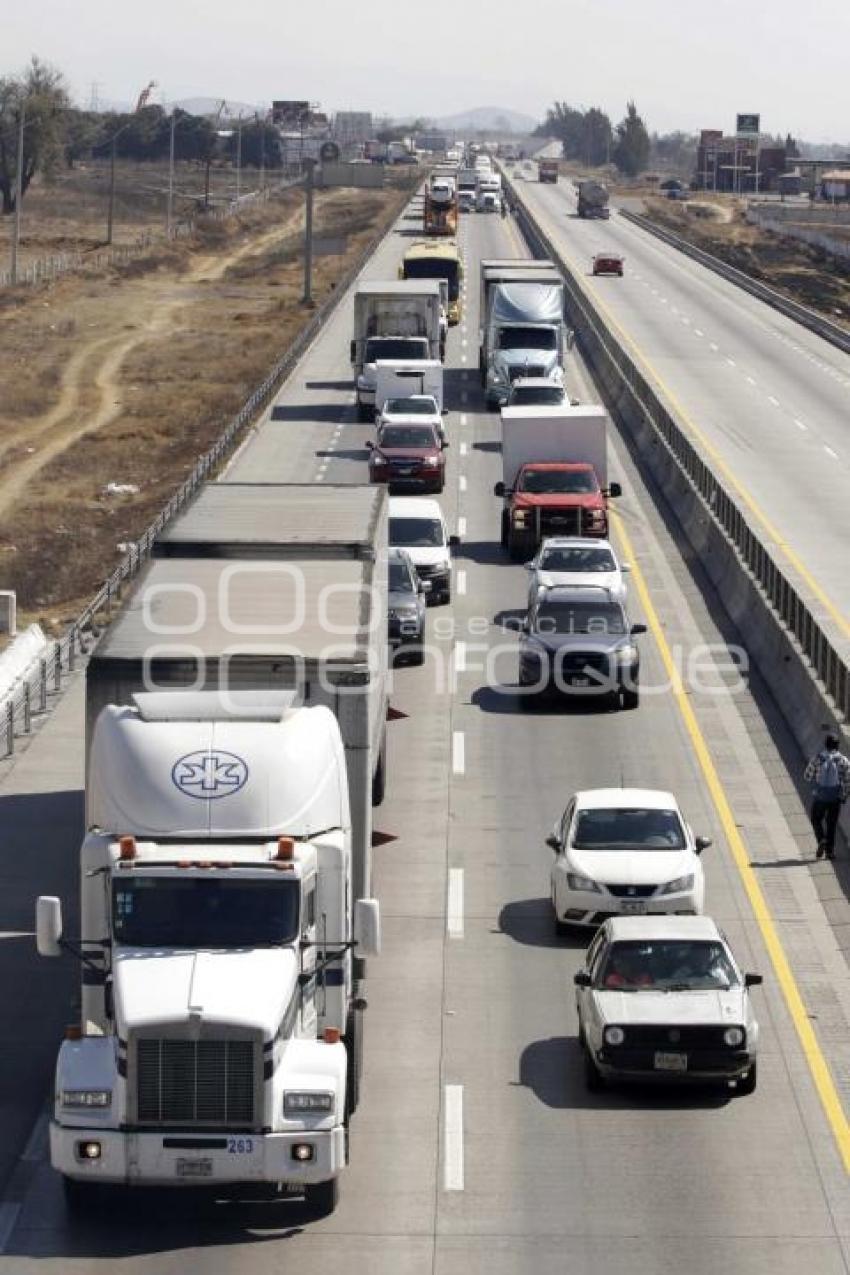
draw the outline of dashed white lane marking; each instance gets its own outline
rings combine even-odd
[[[807,427],[802,421],[797,418],[794,418],[794,424],[802,431],[806,431]]]
[[[824,451],[832,458],[836,460],[838,459],[838,453],[834,451],[831,447],[827,445],[823,445]]]
[[[719,346],[714,342],[710,342],[710,349],[714,352],[719,352]]]
[[[467,358],[467,354],[463,353],[461,355],[461,360],[462,362],[466,362]]]
[[[466,347],[468,344],[468,340],[464,337],[461,342],[462,347]]]
[[[454,656],[454,667],[457,672],[462,672],[466,671],[466,644],[463,640],[458,640],[455,645]]]
[[[21,1202],[3,1202],[0,1206],[0,1255],[4,1252],[15,1228],[21,1208]],[[452,1188],[448,1187],[445,1189],[463,1189],[463,1182],[462,1141],[461,1144],[461,1159],[460,1164],[461,1180],[460,1187]],[[462,1133],[462,1118],[461,1120],[461,1135]]]
[[[736,362],[732,358],[726,357],[726,361],[729,366],[734,367],[736,366]]]
[[[464,937],[464,871],[460,869],[450,869],[448,876],[447,899],[447,935],[453,939],[460,939]]]
[[[775,396],[769,395],[767,400],[776,407],[780,406],[779,400]]]
[[[695,328],[694,330],[694,334],[698,337],[702,338],[704,334],[702,330]]]
[[[452,770],[455,775],[461,775],[465,774],[465,739],[464,732],[460,731],[454,731],[452,738]]]
[[[467,413],[461,413],[460,418],[460,422],[461,426],[466,426],[468,419]]]
[[[462,537],[466,535],[467,529],[467,521],[465,517],[462,516],[458,518],[458,536]]]
[[[446,1191],[464,1191],[463,1099],[463,1086],[446,1084],[444,1091],[444,1136],[443,1141],[444,1169],[443,1184]]]
[[[757,382],[752,376],[748,375],[746,377],[747,382],[751,385],[755,386]]]
[[[690,326],[691,320],[686,316],[682,316],[681,318],[681,322],[686,325]]]
[[[467,575],[465,570],[462,569],[457,572],[457,593],[460,595],[465,595],[467,591]]]
[[[460,456],[466,456],[468,453],[468,446],[466,442],[461,442],[460,445],[459,452]]]
[[[466,476],[460,474],[459,479],[459,491],[464,493],[467,489],[467,481]]]

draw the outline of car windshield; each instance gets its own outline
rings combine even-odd
[[[432,396],[411,396],[407,397],[388,398],[384,405],[384,412],[388,415],[435,415],[439,413],[436,401]]]
[[[420,257],[405,260],[403,266],[405,279],[445,279],[448,283],[450,299],[455,300],[459,297],[459,285],[460,265],[458,261],[448,257]]]
[[[554,350],[557,346],[555,328],[548,327],[516,326],[500,328],[498,336],[498,349],[503,350],[529,349],[542,350]]]
[[[535,405],[550,405],[559,406],[564,402],[565,394],[561,387],[554,385],[550,387],[539,386],[529,387],[517,387],[512,390],[510,404],[512,406]]]
[[[619,941],[612,944],[602,963],[596,982],[597,987],[613,990],[689,991],[694,990],[726,990],[739,984],[738,975],[725,947],[718,941],[644,940],[638,941]]]
[[[389,567],[389,590],[396,592],[413,592],[414,588],[409,569],[405,563],[401,562],[390,562]]]
[[[520,476],[516,490],[530,494],[595,494],[599,489],[594,472],[590,469],[580,470],[525,469]]]
[[[134,872],[112,882],[112,921],[114,942],[130,947],[159,948],[238,948],[292,943],[299,934],[299,882],[267,876],[257,880],[230,875],[225,878],[208,874],[149,876]]]
[[[542,601],[538,608],[533,627],[535,633],[583,634],[604,638],[611,635],[622,636],[627,632],[623,613],[617,605],[600,602],[564,601],[549,598]]]
[[[605,850],[614,849],[637,850],[682,850],[687,845],[680,815],[675,809],[614,807],[585,809],[579,811],[572,839],[572,848],[584,850]]]
[[[391,546],[404,547],[441,547],[444,543],[442,523],[437,519],[417,517],[391,517],[389,521],[389,542]]]
[[[613,572],[617,569],[612,553],[607,549],[596,547],[584,547],[577,546],[545,549],[539,563],[539,568],[544,571],[569,573],[574,572]]]
[[[378,438],[378,443],[381,448],[436,448],[438,444],[433,428],[426,426],[394,426],[387,426],[380,431]]]
[[[372,363],[381,360],[394,360],[399,361],[427,359],[428,355],[427,341],[422,338],[371,338],[366,342],[365,362]]]

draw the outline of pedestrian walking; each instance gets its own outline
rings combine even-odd
[[[817,858],[833,859],[835,852],[835,835],[841,806],[850,794],[850,760],[839,751],[839,739],[833,733],[825,737],[824,746],[807,764],[804,774],[804,779],[812,785],[811,823],[817,840]]]

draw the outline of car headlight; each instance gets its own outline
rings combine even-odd
[[[504,383],[508,380],[508,373],[506,369],[498,365],[494,365],[491,369],[493,378]]]
[[[569,888],[576,891],[583,891],[601,893],[600,888],[598,884],[591,879],[581,875],[569,872],[567,875],[567,883]]]
[[[426,466],[433,467],[438,466],[440,462],[440,458],[435,456],[429,456],[424,458],[424,462]]]
[[[694,882],[694,874],[687,874],[679,877],[667,883],[660,891],[661,895],[666,895],[689,891],[693,888]]]
[[[745,1034],[742,1028],[738,1027],[728,1027],[724,1033],[724,1040],[727,1045],[734,1048],[741,1046],[744,1042]]]
[[[609,1026],[604,1029],[603,1038],[606,1044],[613,1046],[617,1046],[622,1045],[625,1039],[625,1033],[622,1027],[616,1026]]]
[[[406,605],[391,609],[390,614],[393,617],[399,619],[417,619],[418,611],[415,605]]]
[[[297,1118],[304,1115],[330,1112],[333,1108],[334,1096],[331,1092],[287,1091],[284,1095],[283,1106],[284,1116],[288,1118]]]
[[[103,1109],[110,1106],[112,1101],[112,1091],[108,1089],[99,1089],[95,1090],[62,1090],[61,1095],[61,1106],[68,1108],[86,1109],[95,1108]]]
[[[385,457],[379,454],[373,453],[371,459],[371,464],[375,467],[383,467],[388,463]]]
[[[616,649],[615,654],[615,659],[618,664],[625,664],[634,662],[638,657],[637,648],[633,645],[625,645]]]

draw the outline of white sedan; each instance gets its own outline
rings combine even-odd
[[[412,424],[419,425],[428,424],[434,426],[441,438],[445,436],[444,423],[444,416],[435,397],[428,394],[392,397],[386,399],[378,417],[377,426],[379,431],[386,424]]]
[[[597,1091],[606,1080],[713,1081],[726,1085],[735,1084],[737,1093],[751,1094],[756,1089],[758,1028],[747,989],[762,982],[760,974],[743,974],[717,924],[708,917],[621,917],[609,919],[596,935],[587,952],[584,966],[574,976],[580,1043],[583,1050],[587,1088]]]
[[[576,586],[580,587],[592,585],[608,589],[617,601],[625,601],[627,590],[624,577],[630,570],[629,563],[621,563],[609,541],[586,537],[551,537],[543,541],[534,559],[525,565],[529,574],[528,607],[532,607],[541,589],[557,585]]]
[[[551,872],[551,898],[557,932],[565,935],[572,927],[597,927],[611,916],[653,914],[692,915],[702,913],[704,900],[704,873],[698,856],[712,842],[706,837],[696,837],[684,819],[673,793],[653,790],[614,788],[580,791],[570,801],[546,843],[556,852]]]

